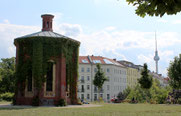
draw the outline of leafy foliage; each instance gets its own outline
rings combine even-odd
[[[0,64],[0,95],[1,93],[10,92],[14,92],[15,84],[15,78],[14,80],[15,76],[15,58],[13,57],[11,58],[2,58]]]
[[[38,96],[37,96],[33,98],[32,101],[32,106],[39,106],[40,100]]]
[[[166,102],[166,97],[167,99],[168,94],[171,90],[171,88],[169,87],[161,87],[160,82],[156,79],[154,79],[153,84],[151,88],[147,90],[148,89],[144,89],[139,85],[138,85],[134,88],[132,88],[130,93],[127,98],[128,99],[130,100],[134,97],[136,101],[138,101],[140,103],[146,102],[151,103],[156,103],[161,104]]]
[[[125,93],[119,92],[117,96],[117,97],[119,100],[123,100],[127,97],[123,94]]]
[[[76,41],[69,39],[65,38],[61,38],[41,37],[31,37],[27,38],[21,38],[15,39],[14,43],[17,46],[18,52],[16,68],[16,80],[17,80],[16,84],[19,84],[18,83],[23,85],[24,81],[25,83],[30,72],[32,75],[34,79],[34,88],[38,91],[40,90],[42,86],[45,81],[45,76],[48,68],[47,67],[48,63],[46,63],[50,60],[54,60],[56,64],[57,59],[64,57],[65,57],[67,70],[66,71],[66,81],[69,87],[70,91],[70,96],[74,101],[76,98],[76,92],[78,72],[78,61],[79,47],[80,43]]]
[[[164,14],[171,15],[176,14],[181,11],[181,0],[126,0],[129,4],[133,4],[133,6],[137,6],[137,8],[135,12],[136,12],[136,14],[142,17],[145,17],[147,15],[152,16],[156,15],[154,16],[158,16],[162,17]]]
[[[101,70],[101,67],[99,63],[96,65],[98,70],[95,75],[93,82],[93,83],[97,88],[98,86],[99,91],[101,89],[104,83],[107,79],[105,76],[104,72]]]
[[[65,99],[60,99],[58,102],[57,106],[66,106],[67,105]]]
[[[108,80],[105,76],[104,72],[101,70],[101,67],[99,63],[96,65],[98,70],[97,71],[94,78],[93,83],[98,89],[98,92],[100,97],[100,92],[102,87],[104,83],[104,82]],[[99,98],[99,102],[101,100],[99,96],[98,98]]]
[[[117,97],[119,100],[123,100],[127,98],[127,97],[130,93],[131,92],[131,88],[128,86],[123,92],[119,92],[117,96]]]
[[[0,94],[0,100],[11,101],[13,100],[14,94],[15,93],[5,92],[7,93]]]
[[[142,75],[140,79],[138,79],[138,81],[142,88],[149,89],[152,85],[152,78],[148,73],[147,64],[145,63],[142,71],[141,74]]]
[[[168,75],[170,79],[169,83],[170,83],[171,86],[175,89],[181,89],[181,55],[180,53],[179,57],[175,57],[174,60],[175,61],[171,61],[168,69]]]

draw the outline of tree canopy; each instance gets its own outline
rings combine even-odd
[[[126,0],[129,4],[133,4],[133,6],[137,6],[137,9],[135,10],[136,14],[142,17],[145,17],[147,15],[152,16],[156,15],[154,16],[158,16],[162,17],[164,14],[171,15],[176,14],[181,11],[181,0]]]
[[[181,89],[181,55],[180,53],[179,57],[175,57],[174,60],[175,61],[171,61],[168,69],[168,75],[170,79],[170,81],[169,81],[171,86],[175,89]]]
[[[98,64],[96,65],[98,70],[97,71],[94,78],[93,84],[97,87],[98,87],[99,91],[101,89],[104,83],[107,79],[105,76],[104,72],[101,70],[101,68],[100,64]]]
[[[13,57],[11,58],[2,58],[0,62],[0,93],[10,92],[14,92],[15,84],[15,58]]]
[[[153,79],[152,78],[148,73],[147,64],[145,63],[143,67],[143,69],[141,73],[141,77],[142,78],[138,79],[138,81],[142,88],[147,89],[151,88]]]

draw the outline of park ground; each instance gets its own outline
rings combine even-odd
[[[56,107],[41,107],[21,106],[14,106],[6,105],[10,103],[3,102],[0,102],[0,116],[181,116],[181,105],[177,105],[157,104],[132,104],[124,103],[119,104],[97,103],[87,105],[80,106]]]

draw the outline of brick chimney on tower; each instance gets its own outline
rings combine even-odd
[[[52,26],[54,16],[50,14],[43,14],[45,15],[41,15],[43,21],[42,24],[42,31],[53,31]]]

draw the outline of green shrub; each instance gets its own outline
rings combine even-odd
[[[66,99],[60,99],[58,102],[57,106],[66,106],[67,104],[65,100]]]
[[[0,98],[1,100],[10,101],[14,100],[13,99],[14,93],[7,92],[2,94],[1,93]]]
[[[154,79],[152,87],[149,89],[144,89],[139,86],[140,85],[135,86],[135,88],[132,88],[128,95],[126,99],[132,100],[133,97],[136,98],[134,99],[140,103],[144,103],[147,102],[145,103],[158,104],[162,104],[166,103],[167,98],[168,94],[169,93],[171,89],[168,87],[161,87],[160,82],[156,79]]]
[[[181,104],[181,98],[178,98],[178,104]]]
[[[32,100],[32,106],[39,106],[40,101],[39,97],[34,97]]]

